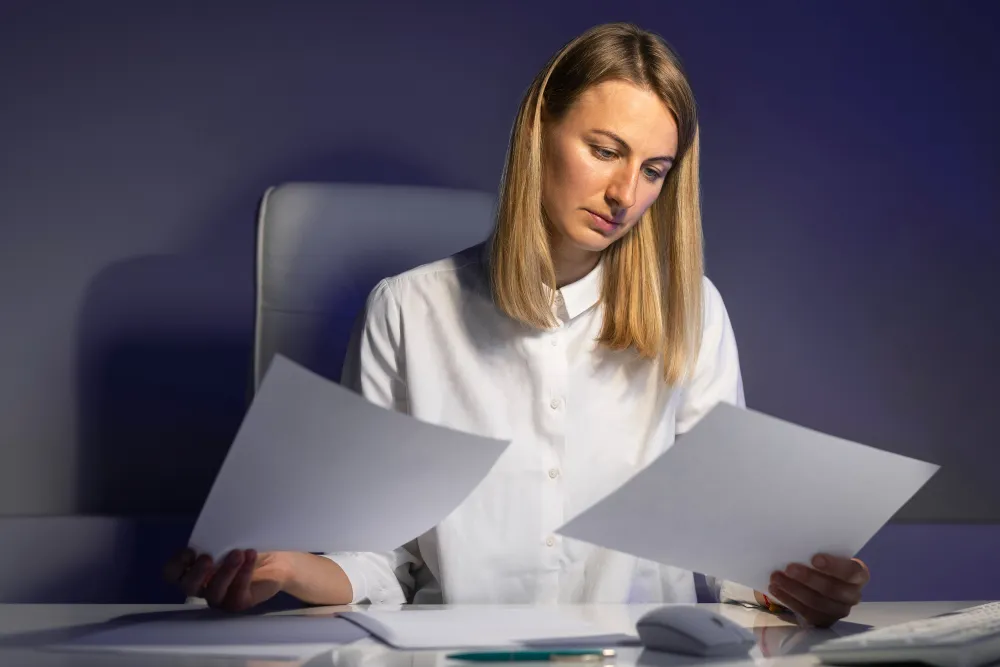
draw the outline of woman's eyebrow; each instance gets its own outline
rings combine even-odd
[[[624,151],[631,152],[631,148],[627,142],[615,133],[608,130],[600,129],[594,129],[592,132],[608,137],[620,145]],[[675,160],[673,156],[658,156],[648,159],[654,161],[663,161],[671,163]]]

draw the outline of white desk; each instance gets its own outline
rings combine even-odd
[[[344,646],[318,647],[315,655],[309,659],[280,661],[254,658],[140,653],[68,652],[46,650],[41,645],[54,642],[86,625],[102,623],[126,614],[199,609],[182,605],[0,605],[0,665],[38,666],[75,665],[148,667],[209,665],[223,667],[437,667],[472,664],[447,661],[444,652],[430,651],[417,652],[395,651],[374,640],[366,639]],[[938,614],[980,603],[976,602],[934,602],[930,603],[861,603],[849,618],[828,630],[803,629],[767,613],[729,605],[708,605],[758,634],[758,644],[747,658],[726,664],[761,665],[780,663],[780,667],[802,667],[816,664],[816,660],[806,653],[810,645],[827,638],[859,631],[866,626],[879,626]],[[589,605],[560,608],[582,616],[611,632],[634,631],[634,620],[651,606]],[[698,661],[678,656],[626,648],[618,651],[617,667],[682,667]],[[301,610],[278,612],[274,615],[325,614],[351,607],[317,607]]]

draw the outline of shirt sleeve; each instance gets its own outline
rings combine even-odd
[[[403,373],[400,310],[387,280],[381,280],[369,294],[364,311],[355,326],[347,351],[340,384],[355,391],[373,403],[385,408],[402,412],[409,411],[405,378]],[[416,540],[391,552],[341,552],[320,554],[341,566],[353,587],[353,603],[368,602],[375,604],[402,604],[412,599],[414,586],[413,571],[422,565]]]
[[[703,281],[703,328],[701,345],[693,374],[683,389],[677,413],[676,432],[679,435],[687,432],[718,403],[724,402],[745,408],[745,400],[738,351],[732,324],[720,293],[707,276]]]
[[[689,431],[718,403],[725,402],[742,408],[746,406],[737,345],[733,328],[721,294],[712,282],[705,276],[703,283],[703,329],[701,346],[692,377],[684,388],[677,414],[676,434],[680,435]],[[706,575],[706,582],[711,595],[721,602],[735,601],[756,604],[753,588]]]

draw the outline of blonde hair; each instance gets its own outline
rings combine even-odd
[[[676,54],[659,36],[624,22],[596,26],[565,45],[536,76],[520,105],[513,128],[499,191],[497,217],[490,243],[489,279],[495,304],[508,316],[532,328],[543,329],[556,325],[550,308],[557,283],[541,206],[541,121],[561,118],[580,95],[590,87],[609,80],[624,80],[655,93],[671,111],[678,126],[678,151],[658,198],[629,232],[605,250],[601,296],[606,312],[597,342],[612,350],[631,349],[650,360],[662,357],[664,381],[672,385],[681,382],[693,369],[700,346],[702,319],[703,248],[699,185],[699,138],[694,97]]]

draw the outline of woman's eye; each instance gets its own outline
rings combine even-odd
[[[601,159],[607,160],[611,159],[615,157],[615,153],[608,149],[598,147],[594,147],[595,155]]]
[[[658,170],[650,168],[644,170],[646,175],[649,180],[654,181],[662,177],[662,173]]]

